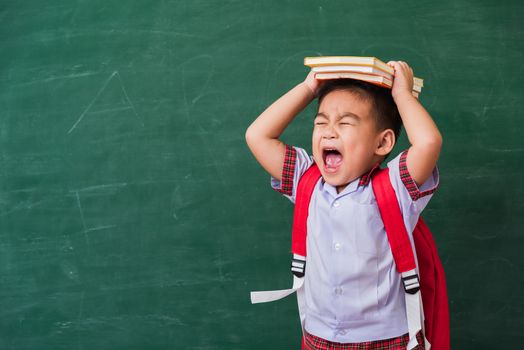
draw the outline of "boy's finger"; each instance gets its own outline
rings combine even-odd
[[[394,68],[395,72],[396,72],[402,69],[402,65],[398,62],[400,61],[390,61],[391,63],[391,67]]]

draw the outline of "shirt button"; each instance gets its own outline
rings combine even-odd
[[[347,330],[340,330],[339,333],[341,335],[345,335],[347,332]]]
[[[341,247],[341,244],[337,242],[338,243],[335,243],[334,247],[336,251],[339,251]]]
[[[335,208],[339,207],[340,204],[339,201],[334,201],[333,205]]]
[[[342,294],[342,288],[340,287],[336,287],[335,290],[335,294],[338,295]]]

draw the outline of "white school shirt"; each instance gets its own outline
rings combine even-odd
[[[307,222],[307,258],[305,280],[305,330],[314,335],[333,342],[346,343],[355,343],[393,338],[408,333],[404,291],[399,274],[396,269],[392,254],[370,181],[370,173],[348,184],[342,192],[337,194],[336,188],[324,182],[322,178],[317,182],[312,195]],[[437,167],[424,185],[418,188],[407,171],[405,164],[407,150],[388,162],[390,180],[398,198],[406,228],[412,241],[412,233],[421,212],[427,204],[438,185],[439,177]],[[294,202],[299,179],[314,161],[303,148],[286,146],[286,155],[282,183],[271,176],[271,186]]]

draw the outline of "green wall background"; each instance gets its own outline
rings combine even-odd
[[[524,3],[520,1],[250,1],[150,1],[77,0],[21,1],[3,0],[0,9],[0,349],[297,349],[300,335],[294,298],[266,305],[249,305],[249,291],[288,287],[292,279],[288,270],[292,205],[269,187],[269,178],[248,151],[244,141],[244,130],[268,104],[306,77],[303,56],[326,55],[361,55],[406,60],[426,83],[420,99],[438,123],[445,140],[440,162],[441,186],[424,215],[434,233],[447,274],[454,350],[516,348],[524,341],[523,213],[523,85]],[[282,138],[287,142],[309,148],[313,105],[301,114]],[[405,134],[397,151],[406,145]]]

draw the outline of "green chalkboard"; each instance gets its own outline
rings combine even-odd
[[[302,58],[317,55],[357,55],[406,60],[426,83],[420,99],[438,123],[445,140],[440,162],[441,186],[424,215],[433,230],[447,274],[454,350],[518,348],[524,339],[524,281],[522,251],[524,244],[524,195],[523,98],[523,1],[411,1],[407,2],[363,1],[153,1],[77,0],[19,1],[3,0],[0,9],[0,349],[297,349],[300,333],[294,298],[263,305],[250,305],[249,291],[289,287],[291,279],[288,269],[292,205],[269,187],[269,178],[248,151],[244,138],[245,129],[265,107],[307,76]],[[309,148],[313,106],[303,112],[282,137],[286,142]],[[397,150],[407,145],[405,134]]]

